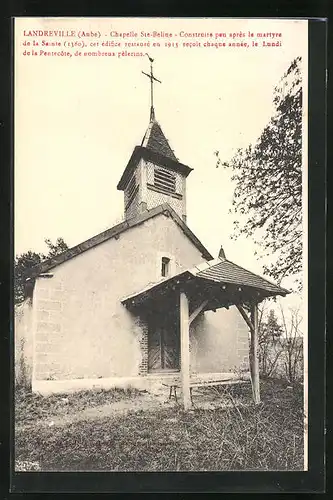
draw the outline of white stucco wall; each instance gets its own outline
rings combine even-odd
[[[126,376],[138,375],[141,354],[139,343],[141,332],[140,325],[135,324],[133,317],[119,301],[124,297],[160,279],[157,255],[166,252],[173,255],[175,260],[173,268],[175,273],[192,266],[201,260],[200,252],[189,241],[172,219],[161,214],[119,235],[118,239],[113,238],[60,265],[52,270],[53,278],[37,278],[34,293],[34,308],[36,312],[35,330],[36,348],[35,352],[34,375],[35,379],[84,378]]]
[[[215,312],[211,311],[206,312],[198,318],[191,329],[190,335],[191,349],[191,370],[195,373],[223,372],[243,370],[249,370],[249,363],[248,328],[236,307],[232,306],[229,310],[223,309],[219,309]]]
[[[126,188],[124,192],[124,211],[127,219],[135,216],[142,212],[143,208],[140,204],[144,203],[144,208],[149,210],[164,203],[168,203],[173,208],[180,218],[186,217],[186,178],[178,172],[172,171],[175,175],[176,185],[176,192],[180,197],[173,196],[156,191],[150,188],[149,185],[154,185],[154,173],[155,165],[148,161],[141,159],[138,164],[133,174],[139,188],[136,195],[127,207],[128,197],[128,189]],[[171,169],[166,167],[159,167],[167,171]]]
[[[134,377],[138,375],[142,356],[140,341],[143,331],[142,326],[121,303],[121,299],[161,279],[159,262],[161,254],[171,255],[173,259],[172,272],[176,274],[199,263],[202,259],[200,251],[192,244],[173,220],[161,214],[91,249],[51,270],[53,277],[41,277],[36,280],[33,299],[33,327],[34,347],[33,380],[93,379],[119,377]],[[197,320],[197,327],[191,333],[191,363],[194,371],[208,372],[227,371],[242,364],[244,356],[240,349],[247,338],[247,328],[238,312],[232,309],[206,313],[202,319]]]

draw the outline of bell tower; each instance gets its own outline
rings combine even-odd
[[[136,146],[116,188],[124,192],[124,210],[126,219],[134,217],[145,211],[153,208],[167,202],[186,223],[186,178],[193,169],[182,163],[177,159],[155,117],[155,112],[153,102],[153,87],[154,81],[161,82],[154,77],[152,64],[154,60],[148,56],[150,61],[150,74],[143,73],[150,78],[151,90],[150,121],[140,146]]]

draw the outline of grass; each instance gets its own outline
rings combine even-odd
[[[289,387],[284,383],[276,381],[261,381],[262,404],[256,406],[252,405],[249,387],[232,387],[222,398],[232,402],[230,406],[213,410],[195,409],[186,413],[179,407],[161,407],[151,411],[138,410],[97,419],[71,423],[58,427],[40,426],[37,433],[36,425],[52,415],[70,411],[76,412],[88,406],[104,404],[117,398],[139,398],[138,394],[119,391],[100,391],[96,393],[86,392],[69,396],[71,404],[65,403],[66,411],[61,396],[45,398],[38,396],[18,397],[16,407],[16,420],[18,424],[15,439],[16,460],[25,463],[37,463],[43,471],[86,470],[151,471],[266,470],[303,470],[303,407],[302,386]]]
[[[115,389],[111,390],[99,389],[92,391],[85,390],[69,394],[56,394],[45,397],[38,394],[29,393],[24,390],[16,390],[15,397],[15,423],[19,425],[24,424],[34,423],[38,420],[48,419],[65,415],[74,414],[87,408],[91,408],[140,396],[139,391],[131,388],[126,389]]]

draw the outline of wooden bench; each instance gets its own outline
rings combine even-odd
[[[190,382],[190,397],[193,405],[192,389],[195,388],[209,387],[220,386],[225,386],[238,384],[249,383],[251,380],[223,379],[225,380],[208,381],[210,380],[204,381],[194,381]],[[177,393],[177,389],[181,389],[181,385],[176,382],[172,382],[168,383],[163,383],[163,385],[170,388],[169,397],[170,400],[173,396],[178,403]]]

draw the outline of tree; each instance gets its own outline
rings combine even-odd
[[[268,314],[266,321],[262,320],[263,310],[261,314],[261,319],[259,323],[259,356],[262,375],[268,377],[273,373],[279,360],[281,353],[281,349],[276,349],[277,345],[276,341],[281,338],[283,331],[282,327],[280,325],[273,309],[271,309]]]
[[[290,383],[294,383],[302,379],[303,373],[303,335],[300,327],[302,322],[302,318],[298,309],[289,309],[289,319],[287,320],[285,312],[280,302],[280,323],[276,315],[275,311],[271,309],[267,315],[264,302],[259,309],[259,319],[258,323],[259,331],[259,348],[260,370],[263,377],[281,377],[285,379]]]
[[[49,250],[47,257],[47,258],[51,258],[56,256],[62,253],[68,249],[68,247],[64,240],[60,237],[58,237],[55,244],[52,243],[50,239],[45,239],[45,242]]]
[[[284,312],[282,307],[280,306],[283,325],[283,336],[279,339],[279,343],[283,352],[283,364],[286,378],[291,384],[303,378],[303,334],[300,328],[302,321],[302,317],[301,317],[298,309],[291,309],[291,320],[287,323]]]
[[[54,245],[49,238],[44,240],[49,250],[47,255],[30,251],[24,253],[18,256],[16,256],[14,266],[14,300],[16,304],[24,300],[24,284],[28,271],[43,261],[60,254],[69,248],[61,237],[57,239]]]
[[[272,263],[264,267],[264,272],[280,283],[284,277],[293,276],[299,288],[301,288],[300,274],[302,267],[302,97],[301,57],[297,57],[291,64],[274,91],[273,102],[275,110],[272,117],[255,144],[239,150],[229,162],[221,162],[218,151],[214,152],[218,159],[217,166],[221,165],[233,171],[232,178],[236,183],[231,213],[242,215],[243,222],[235,221],[233,239],[241,234],[255,238],[255,242],[264,250],[264,255],[269,256]]]
[[[266,337],[273,341],[281,337],[283,331],[281,326],[278,322],[277,316],[276,315],[273,309],[270,309],[268,316],[267,321],[263,323],[263,332]]]

